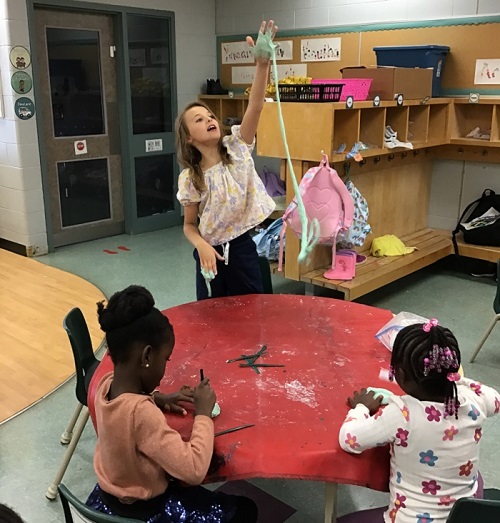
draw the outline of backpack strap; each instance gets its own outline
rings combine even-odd
[[[460,227],[461,223],[464,218],[468,213],[472,207],[478,204],[485,195],[484,192],[482,196],[482,197],[472,202],[468,205],[467,206],[460,217],[456,226],[452,233],[452,240],[454,248],[455,255],[459,255],[458,244],[457,245],[456,235],[461,231]]]

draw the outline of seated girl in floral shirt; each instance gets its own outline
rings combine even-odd
[[[407,395],[390,397],[388,406],[380,408],[381,399],[363,390],[349,399],[351,409],[340,431],[339,442],[345,451],[358,454],[366,449],[390,443],[390,507],[358,512],[339,519],[338,523],[445,523],[455,500],[464,497],[482,497],[481,477],[478,470],[479,444],[485,419],[500,412],[500,394],[494,389],[461,377],[458,373],[461,358],[457,340],[449,329],[440,326],[434,318],[429,323],[411,325],[400,331],[395,340],[391,359],[390,380],[394,379]]]

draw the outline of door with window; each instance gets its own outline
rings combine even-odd
[[[48,9],[36,7],[35,19],[39,73],[38,105],[41,109],[43,126],[38,132],[43,136],[44,161],[46,173],[45,191],[51,214],[52,243],[55,247],[118,234],[124,231],[124,209],[119,115],[116,84],[117,80],[115,59],[113,58],[114,42],[113,17],[109,15]]]
[[[128,128],[129,144],[127,161],[132,173],[132,183],[130,187],[132,215],[130,232],[137,233],[181,224],[180,209],[176,199],[176,190],[178,170],[175,153],[174,122],[177,107],[176,103],[174,51],[173,15],[146,15],[127,12],[124,26],[125,40],[127,47],[125,56],[128,67],[126,86],[129,93],[128,118]]]

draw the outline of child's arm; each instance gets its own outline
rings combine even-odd
[[[271,49],[268,42],[269,52],[269,57],[261,52],[256,57],[256,66],[255,77],[251,89],[248,106],[243,118],[240,129],[240,133],[243,140],[248,144],[252,144],[256,133],[261,112],[263,108],[265,95],[269,74],[270,55]],[[263,44],[262,39],[270,38],[271,42],[275,35],[278,27],[274,25],[272,19],[267,26],[265,21],[262,22],[259,33],[257,44],[261,50]],[[246,40],[250,46],[254,47],[257,45],[249,35]]]
[[[407,421],[404,410],[405,406],[399,398],[391,396],[390,403],[387,407],[378,409],[372,417],[370,413],[375,411],[374,395],[363,391],[359,394],[355,393],[354,399],[348,400],[353,407],[349,412],[339,432],[339,443],[342,449],[348,452],[358,454],[367,449],[387,444],[396,440],[399,433],[404,442]],[[366,401],[371,396],[372,403]]]
[[[134,411],[134,423],[136,430],[136,445],[139,452],[144,454],[157,463],[171,476],[190,485],[199,485],[206,476],[210,463],[214,446],[214,429],[212,420],[206,415],[196,415],[192,431],[189,441],[183,441],[180,434],[169,426],[166,422],[163,413],[149,400]]]
[[[474,392],[477,398],[477,404],[488,418],[500,412],[500,393],[491,387],[470,379],[462,377],[456,385],[466,387]]]
[[[192,204],[184,207],[184,221],[183,232],[188,240],[198,252],[201,266],[207,273],[212,272],[216,275],[217,273],[217,260],[223,261],[224,259],[208,242],[204,240],[200,234],[198,227],[198,220],[199,204]]]

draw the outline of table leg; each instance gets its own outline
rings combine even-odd
[[[324,523],[336,523],[336,513],[337,493],[338,485],[335,483],[325,483],[325,516]]]

